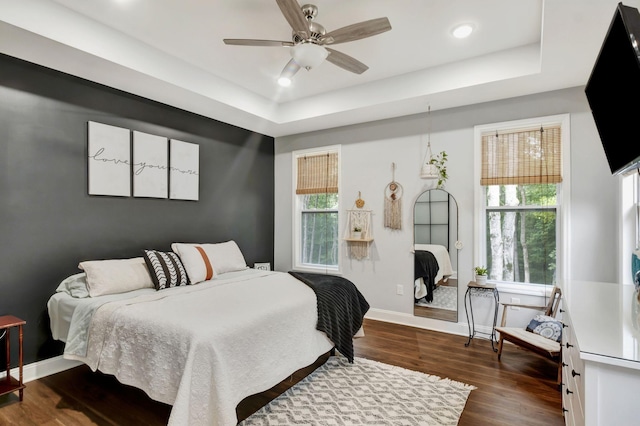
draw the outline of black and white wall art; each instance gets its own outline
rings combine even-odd
[[[104,195],[129,197],[131,193],[131,171],[130,130],[91,121],[88,124],[88,194],[93,195]]]
[[[88,186],[90,195],[104,195],[130,197],[133,189],[133,197],[141,197],[199,201],[199,145],[152,134],[89,121],[88,126]]]
[[[170,198],[181,200],[193,200],[197,201],[199,198],[199,145],[177,140],[171,140],[170,151]]]
[[[137,131],[133,131],[133,195],[137,197],[168,198],[168,138]]]

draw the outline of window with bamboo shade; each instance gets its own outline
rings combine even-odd
[[[339,155],[340,151],[339,146],[325,148],[321,150],[310,150],[293,152],[295,165],[293,180],[295,188],[295,204],[296,214],[294,226],[294,238],[295,244],[294,267],[299,270],[322,271],[339,271],[340,245],[338,237],[339,227],[339,171],[340,163]]]
[[[527,291],[538,291],[540,285],[553,286],[566,272],[565,231],[568,208],[563,207],[569,200],[562,196],[564,189],[570,186],[570,169],[568,165],[570,145],[570,114],[562,114],[498,123],[479,125],[475,127],[474,153],[476,160],[475,196],[477,208],[475,218],[476,249],[475,264],[486,265],[489,272],[489,281],[498,285],[502,288],[517,291],[524,285],[533,284]]]
[[[296,194],[307,194],[334,193],[338,193],[338,153],[334,152],[330,152],[316,155],[306,155],[298,157]]]
[[[515,131],[488,133],[482,133],[481,158],[481,185],[514,185],[560,183],[562,179],[562,154],[561,127],[558,125],[545,127],[521,129]]]

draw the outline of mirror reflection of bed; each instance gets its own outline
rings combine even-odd
[[[458,279],[457,275],[458,261],[458,251],[455,246],[458,239],[458,207],[455,198],[445,190],[439,189],[433,189],[422,192],[416,200],[414,207],[414,244],[413,248],[414,256],[414,315],[429,318],[457,322],[458,312]]]

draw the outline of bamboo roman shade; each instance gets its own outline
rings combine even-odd
[[[304,156],[298,157],[297,164],[297,179],[296,194],[338,193],[338,152],[331,152],[318,155]]]
[[[482,154],[481,185],[506,185],[558,183],[562,182],[561,129],[558,125],[534,129],[524,129],[502,133],[487,133],[482,135]]]

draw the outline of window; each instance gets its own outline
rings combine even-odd
[[[621,230],[619,238],[621,261],[617,280],[622,283],[633,283],[635,278],[635,271],[640,270],[640,226],[640,171],[633,171],[620,176],[620,212]],[[634,254],[631,257],[626,254],[630,252]],[[627,271],[632,271],[631,275]]]
[[[547,286],[554,285],[564,272],[563,268],[565,240],[563,232],[566,214],[562,196],[568,187],[565,163],[569,157],[568,151],[569,129],[567,115],[514,122],[477,126],[476,133],[477,182],[476,187],[476,266],[486,266],[489,272],[488,279],[506,288],[510,286],[542,285]]]
[[[294,168],[295,203],[294,224],[294,265],[295,269],[326,270],[339,271],[340,246],[339,241],[339,147],[330,147],[321,151],[315,150],[293,152]]]

